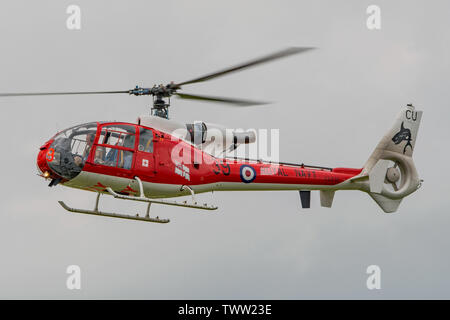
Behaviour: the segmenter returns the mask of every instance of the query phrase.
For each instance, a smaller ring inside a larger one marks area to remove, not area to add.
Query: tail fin
[[[412,158],[418,131],[422,115],[422,111],[416,111],[413,105],[408,104],[399,114],[393,126],[385,135],[381,140],[367,161],[360,176],[369,176],[369,186],[365,188],[369,194],[385,212],[392,212],[396,211],[402,199],[417,190],[421,183]]]

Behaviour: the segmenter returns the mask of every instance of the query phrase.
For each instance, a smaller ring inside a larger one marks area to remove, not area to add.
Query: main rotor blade
[[[312,47],[292,47],[285,49],[256,59],[234,66],[212,73],[187,81],[175,84],[175,86],[179,87],[183,85],[195,83],[204,81],[208,80],[241,70],[277,59],[304,52],[314,49],[316,49]]]
[[[106,94],[125,93],[129,93],[129,89],[125,91],[106,91],[76,92],[45,92],[25,93],[0,93],[0,97],[4,97],[23,96],[33,96],[54,95],[72,95],[93,94]]]
[[[268,104],[269,102],[254,101],[250,100],[238,99],[221,97],[207,96],[198,95],[182,93],[175,93],[179,98],[186,99],[205,101],[221,103],[226,103],[231,105],[242,106],[246,106],[259,105]]]

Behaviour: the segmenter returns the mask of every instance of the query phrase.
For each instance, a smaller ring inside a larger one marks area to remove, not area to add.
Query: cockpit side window
[[[141,151],[151,153],[153,152],[153,134],[151,130],[147,129],[141,127],[140,129],[139,127],[139,141],[138,150]]]
[[[135,144],[135,137],[136,131],[134,126],[130,125],[121,125],[117,124],[115,125],[105,125],[101,130],[94,157],[94,163],[106,166],[121,168],[126,169],[131,169],[133,160],[133,156]],[[122,149],[126,148],[130,150]]]
[[[135,137],[135,130],[134,126],[126,125],[109,125],[111,126],[106,126],[102,128],[98,144],[105,144],[115,146],[119,146],[127,148],[134,149]]]

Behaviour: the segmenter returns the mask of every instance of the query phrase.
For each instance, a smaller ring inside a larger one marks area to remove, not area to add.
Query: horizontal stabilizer
[[[321,190],[320,193],[320,198],[321,206],[331,208],[333,202],[335,191],[333,190]]]
[[[302,208],[310,208],[310,205],[311,191],[306,191],[300,190],[302,191],[299,191]]]

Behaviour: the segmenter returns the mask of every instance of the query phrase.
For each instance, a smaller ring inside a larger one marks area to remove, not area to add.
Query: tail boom
[[[325,207],[331,207],[336,190],[358,190],[368,193],[385,212],[393,212],[397,210],[403,198],[416,191],[420,187],[421,182],[413,161],[412,156],[423,111],[416,111],[412,105],[407,105],[399,114],[392,128],[385,134],[372,153],[362,169],[347,168],[329,168],[288,164],[276,164],[259,161],[229,161],[224,159],[220,166],[228,166],[230,169],[227,176],[223,177],[217,185],[215,190],[299,190],[303,207],[309,207],[310,197],[309,190],[320,190],[321,205]]]

